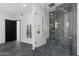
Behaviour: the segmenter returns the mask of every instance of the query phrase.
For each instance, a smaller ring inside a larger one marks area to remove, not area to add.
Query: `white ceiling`
[[[22,5],[26,3],[0,3],[0,12],[5,12],[14,14],[18,13],[22,13],[26,11],[31,9],[32,5],[31,7],[31,4],[28,4],[27,2],[26,7],[22,7],[24,6]]]
[[[55,6],[51,7],[47,6],[52,3],[38,3],[35,5],[39,5],[39,6],[44,8],[48,10],[50,12],[56,10],[55,8],[60,5],[64,3],[55,3]]]
[[[21,13],[25,12],[29,10],[31,10],[32,7],[32,3],[0,3],[0,12],[12,13],[13,14]],[[40,6],[45,8],[50,11],[52,11],[53,10],[55,6],[51,8],[47,6],[49,5],[47,4],[51,4],[49,3],[38,3],[39,6],[40,4]],[[58,5],[60,5],[60,3],[56,3],[56,7]],[[26,7],[23,7],[23,4],[26,4]]]

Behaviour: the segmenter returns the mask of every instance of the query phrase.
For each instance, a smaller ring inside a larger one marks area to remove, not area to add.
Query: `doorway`
[[[17,25],[16,21],[6,19],[5,22],[5,42],[7,42],[16,41],[17,37]]]

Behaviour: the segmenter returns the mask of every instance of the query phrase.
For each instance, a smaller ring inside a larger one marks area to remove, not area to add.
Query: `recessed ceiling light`
[[[23,7],[26,7],[26,4],[23,4]]]

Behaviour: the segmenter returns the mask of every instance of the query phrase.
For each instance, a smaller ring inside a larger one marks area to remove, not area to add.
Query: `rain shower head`
[[[55,6],[55,3],[52,3],[47,6],[51,7]]]

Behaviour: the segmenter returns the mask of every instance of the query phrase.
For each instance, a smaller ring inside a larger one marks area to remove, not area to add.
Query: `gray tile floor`
[[[61,45],[57,44],[53,44],[57,42],[51,41],[50,43],[50,41],[46,44],[38,48],[36,48],[33,52],[32,47],[32,45],[20,42],[12,41],[14,42],[10,42],[6,43],[0,45],[0,56],[70,56],[70,50],[68,49],[64,49]]]
[[[0,45],[0,56],[32,56],[33,54],[32,45],[20,42],[12,41],[14,42],[10,42],[6,43]]]
[[[36,48],[35,52],[34,50],[34,55],[37,56],[70,56],[71,54],[71,52],[69,48],[66,48],[66,49],[62,47],[59,43],[57,45],[56,42],[57,41],[49,39],[47,43],[47,44],[44,45],[40,47]]]
[[[70,56],[70,51],[67,49],[62,48],[60,45],[56,46],[52,45],[52,47],[46,45],[42,46],[38,48],[37,47],[34,53],[36,53],[33,55],[38,56]]]

